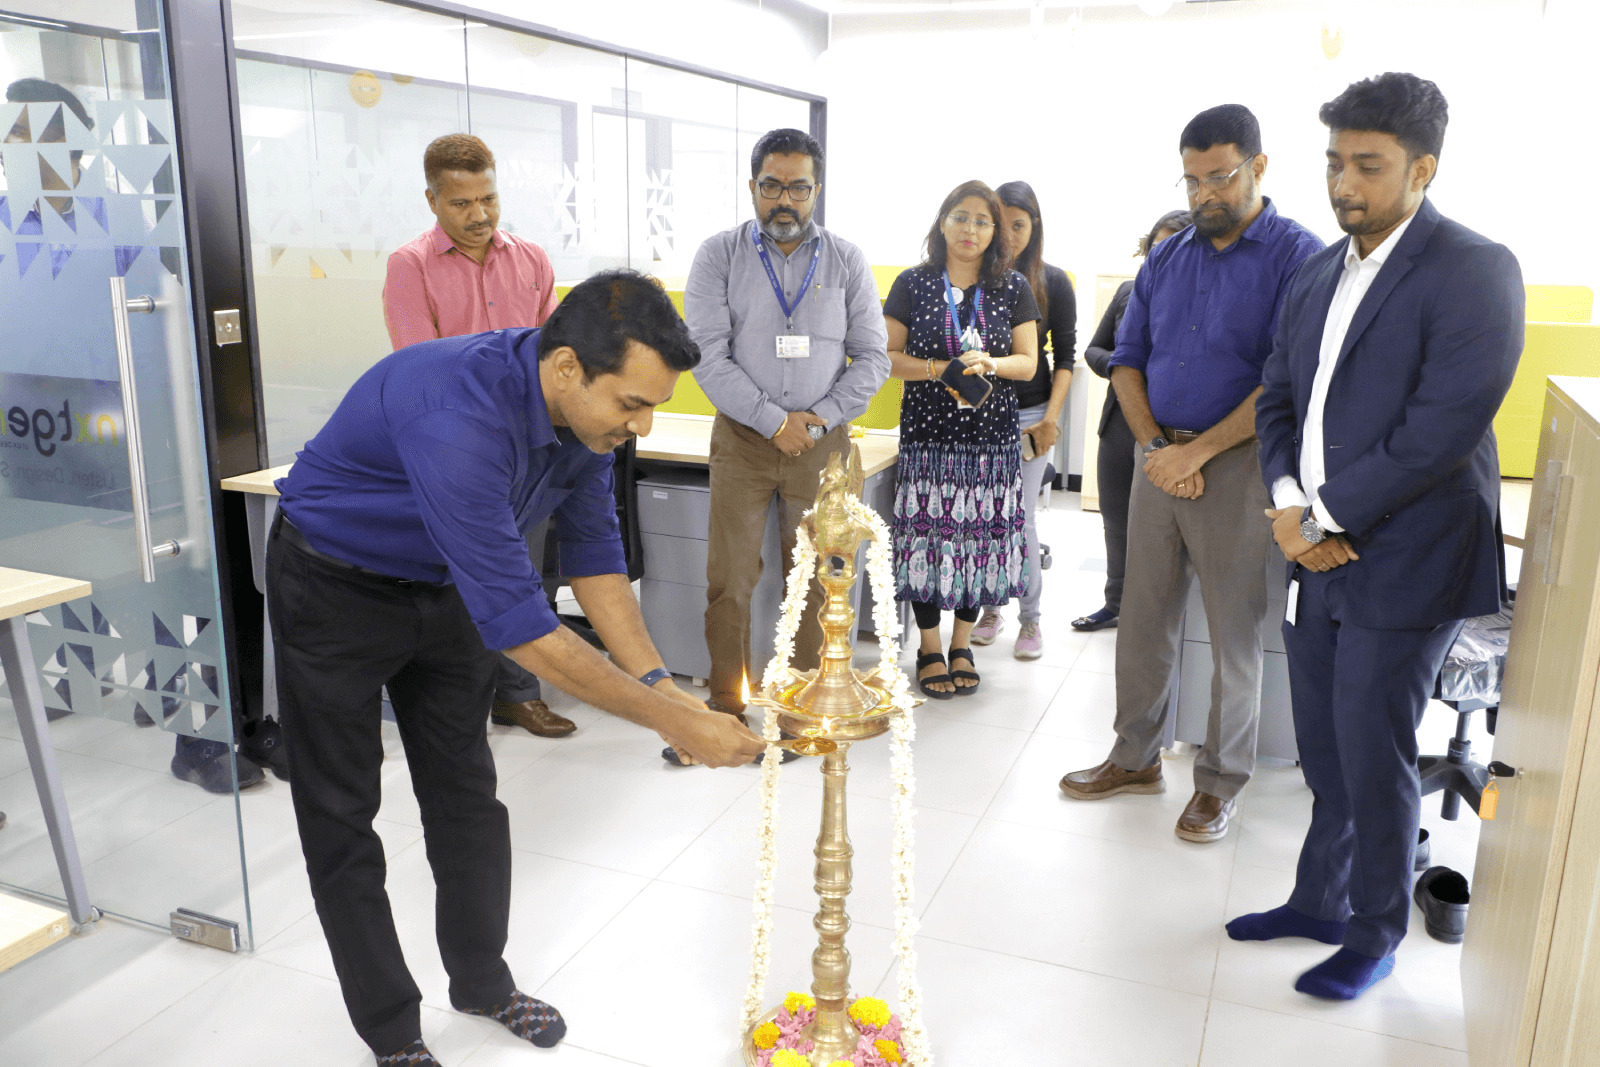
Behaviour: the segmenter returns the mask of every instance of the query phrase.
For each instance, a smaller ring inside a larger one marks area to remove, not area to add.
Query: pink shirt
[[[553,270],[545,252],[537,245],[497,230],[482,265],[455,247],[451,238],[438,225],[390,254],[383,294],[386,324],[394,349],[428,340],[505,328],[541,326],[557,306]]]

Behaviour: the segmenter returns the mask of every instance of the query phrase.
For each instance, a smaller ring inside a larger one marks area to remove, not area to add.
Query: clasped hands
[[[1204,479],[1201,468],[1210,457],[1203,454],[1202,450],[1195,447],[1195,441],[1182,444],[1169,444],[1149,454],[1144,463],[1143,470],[1152,483],[1169,494],[1184,499],[1198,499],[1204,492]]]
[[[1325,540],[1314,545],[1301,535],[1300,528],[1303,506],[1280,509],[1265,509],[1265,515],[1272,521],[1274,539],[1287,559],[1311,570],[1325,572],[1360,558],[1343,533],[1330,533]]]
[[[826,426],[826,420],[808,411],[796,411],[788,413],[784,423],[776,435],[770,439],[775,448],[790,456],[798,456],[814,447],[817,442],[812,439],[807,428],[810,425]]]

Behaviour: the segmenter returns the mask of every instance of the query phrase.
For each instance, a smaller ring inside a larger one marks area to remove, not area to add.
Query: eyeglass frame
[[[992,220],[987,220],[976,218],[970,215],[958,220],[954,211],[944,216],[944,220],[954,227],[961,228],[971,224],[979,234],[986,228],[997,228],[997,223]]]
[[[1192,194],[1198,192],[1202,182],[1214,191],[1221,191],[1231,185],[1236,175],[1260,153],[1253,153],[1244,160],[1226,175],[1197,178],[1192,178],[1186,175],[1179,177],[1173,188],[1183,187],[1186,193]],[[1189,187],[1192,181],[1193,187]]]
[[[771,178],[756,181],[756,190],[762,199],[775,201],[780,199],[787,192],[792,202],[799,203],[809,200],[820,183],[799,181],[790,183],[783,183]],[[769,195],[764,186],[778,186],[775,192]],[[803,189],[805,195],[795,195]]]

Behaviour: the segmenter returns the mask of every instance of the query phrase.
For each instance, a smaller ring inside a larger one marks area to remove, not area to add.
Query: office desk
[[[703,547],[655,539],[660,536],[704,543],[705,534],[692,506],[685,514],[688,525],[663,525],[655,521],[645,548],[645,577],[641,581],[641,602],[647,625],[670,670],[699,680],[709,675],[709,658],[704,641],[705,583],[692,584],[693,563],[698,558],[700,576],[705,576]],[[701,416],[657,414],[651,434],[636,441],[637,461],[645,475],[639,490],[709,494],[708,463],[712,418]],[[221,489],[245,493],[255,586],[264,594],[266,538],[276,511],[278,494],[275,483],[289,472],[292,464],[223,479]],[[767,565],[752,604],[752,656],[762,665],[771,654],[772,636],[781,595],[776,503],[770,509],[762,556]],[[866,479],[862,497],[885,517],[892,511],[899,435],[873,433],[859,440]],[[277,709],[273,644],[269,625],[265,629],[263,695],[266,714],[275,718]],[[861,627],[872,632],[870,585],[863,577],[854,595]],[[907,631],[908,607],[900,611],[902,640]],[[652,570],[679,580],[653,578]]]
[[[90,905],[79,855],[47,721],[38,672],[30,645],[26,615],[48,607],[92,594],[92,586],[86,581],[0,567],[0,660],[40,802],[71,916],[78,925],[98,919],[98,912]]]

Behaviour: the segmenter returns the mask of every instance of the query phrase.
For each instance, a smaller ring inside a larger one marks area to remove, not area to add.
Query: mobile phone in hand
[[[1025,432],[1021,434],[1021,454],[1024,462],[1031,461],[1037,457],[1037,452],[1034,438],[1031,432]]]
[[[993,389],[993,384],[981,375],[968,375],[964,373],[968,367],[959,360],[950,360],[940,377],[940,381],[955,391],[971,407],[976,408],[986,401]]]

